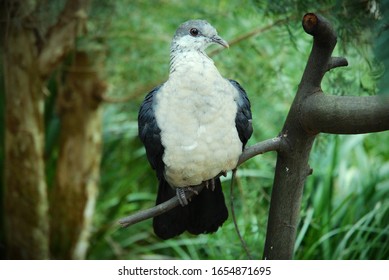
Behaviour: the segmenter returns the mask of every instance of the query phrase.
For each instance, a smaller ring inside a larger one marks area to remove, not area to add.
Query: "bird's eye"
[[[190,34],[195,37],[199,35],[199,30],[196,28],[191,28],[190,30]]]

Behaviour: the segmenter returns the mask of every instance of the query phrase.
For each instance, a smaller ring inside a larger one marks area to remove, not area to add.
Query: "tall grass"
[[[388,132],[377,135],[335,136],[323,136],[330,139],[321,147],[316,146],[317,151],[312,156],[311,163],[314,169],[314,174],[307,181],[301,228],[296,246],[296,257],[302,259],[389,259],[389,164],[387,152],[379,155],[372,155],[367,147],[369,142],[381,147],[388,139]]]

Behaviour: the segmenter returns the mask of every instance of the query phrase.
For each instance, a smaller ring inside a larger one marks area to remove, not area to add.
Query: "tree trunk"
[[[32,30],[13,23],[9,23],[7,37],[4,43],[4,69],[6,98],[5,135],[5,191],[4,195],[5,217],[5,222],[8,257],[12,259],[47,259],[49,255],[49,229],[47,213],[48,209],[43,152],[44,148],[43,110],[44,104],[44,86],[37,70],[37,55],[35,37]]]
[[[88,248],[95,203],[97,197],[101,151],[102,135],[100,98],[105,89],[105,85],[100,79],[101,65],[99,65],[99,55],[91,57],[82,52],[76,52],[73,64],[66,74],[65,85],[60,89],[57,103],[61,121],[60,149],[56,173],[55,184],[52,195],[51,206],[51,247],[54,258],[67,259],[84,259]]]
[[[384,131],[389,129],[389,98],[380,96],[358,97],[325,95],[321,89],[321,82],[326,72],[334,68],[347,65],[347,59],[332,56],[332,52],[337,42],[337,36],[330,23],[322,16],[309,13],[303,17],[303,29],[314,38],[312,49],[300,85],[285,122],[281,134],[288,143],[290,148],[278,152],[268,223],[263,259],[292,259],[304,185],[306,178],[312,171],[308,164],[309,157],[313,142],[319,132],[342,134],[353,134]]]
[[[313,47],[297,92],[283,127],[281,134],[285,135],[290,147],[288,150],[278,152],[277,161],[272,193],[265,246],[264,251],[264,259],[293,259],[294,246],[304,185],[307,176],[313,173],[308,164],[310,152],[317,133],[309,130],[302,126],[301,117],[301,107],[308,98],[316,93],[321,92],[321,82],[327,70],[340,65],[331,64],[331,58],[332,52],[337,42],[337,36],[331,25],[323,18],[312,14],[306,14],[303,19],[303,27],[305,28],[310,24],[316,26]],[[343,62],[343,60],[338,60],[338,62]]]
[[[56,24],[50,27],[40,26],[41,20],[35,13],[37,6],[46,4],[45,2],[35,1],[8,0],[1,3],[1,13],[4,18],[5,23],[2,27],[2,40],[4,48],[4,70],[6,99],[5,118],[5,179],[4,198],[5,228],[7,252],[7,257],[13,259],[49,259],[49,224],[47,190],[45,174],[44,149],[44,124],[43,120],[45,84],[47,79],[55,67],[61,62],[63,58],[74,46],[75,38],[85,25],[86,11],[89,1],[83,0],[68,0]]]

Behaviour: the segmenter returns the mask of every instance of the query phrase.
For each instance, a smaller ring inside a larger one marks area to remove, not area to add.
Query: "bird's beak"
[[[216,35],[211,38],[212,42],[219,44],[224,47],[227,48],[229,48],[229,46],[228,42],[221,38],[220,36]]]

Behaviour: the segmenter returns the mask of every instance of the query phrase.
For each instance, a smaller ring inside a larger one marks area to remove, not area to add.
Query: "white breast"
[[[242,151],[242,144],[239,138],[235,124],[235,120],[237,109],[236,99],[238,94],[237,90],[225,79],[220,75],[210,59],[200,56],[185,60],[185,65],[179,65],[175,68],[180,70],[170,74],[169,79],[158,92],[155,107],[156,120],[161,131],[161,141],[165,149],[163,159],[165,166],[165,177],[171,186],[181,187],[199,184],[216,176],[222,171],[227,171],[235,168],[239,157]]]

